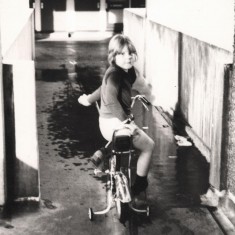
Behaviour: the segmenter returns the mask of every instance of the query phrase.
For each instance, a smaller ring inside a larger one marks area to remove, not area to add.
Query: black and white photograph
[[[235,23],[235,0],[41,0],[0,0],[0,235],[191,235],[235,235]]]

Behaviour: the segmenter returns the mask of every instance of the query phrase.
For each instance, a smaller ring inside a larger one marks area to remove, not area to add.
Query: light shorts
[[[99,125],[101,133],[103,136],[107,141],[111,141],[112,139],[113,134],[114,130],[118,128],[118,127],[122,125],[122,122],[117,118],[105,118],[99,117]]]
[[[143,151],[144,151],[149,148],[149,143],[153,143],[153,140],[142,130],[133,122],[134,123],[129,124],[125,124],[126,127],[131,130],[131,131],[133,135],[133,144],[135,148],[140,150]],[[118,118],[105,118],[99,117],[99,124],[101,133],[103,136],[107,141],[111,141],[112,140],[113,132],[118,128],[124,125],[123,124]]]

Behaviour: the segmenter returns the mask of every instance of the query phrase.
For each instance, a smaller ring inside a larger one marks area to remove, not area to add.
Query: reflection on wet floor
[[[50,133],[50,137],[59,143],[61,143],[61,148],[63,144],[66,144],[71,150],[75,149],[79,150],[80,149],[85,150],[90,149],[94,150],[94,149],[98,148],[103,141],[101,137],[97,123],[98,123],[98,113],[94,106],[90,107],[84,107],[78,104],[77,99],[81,93],[81,91],[74,89],[70,80],[67,74],[63,78],[63,89],[55,90],[52,96],[52,105],[46,109],[41,111],[50,114],[48,120],[48,126]],[[40,76],[49,76],[46,80],[48,84],[48,82],[54,82],[54,86],[57,87],[56,82],[58,82],[56,73],[52,72],[48,74],[43,70]],[[61,152],[62,156],[66,157],[66,155]],[[43,79],[44,82],[45,77]]]
[[[154,186],[156,198],[160,205],[181,207],[196,206],[200,205],[200,195],[206,193],[209,186],[209,165],[199,151],[193,146],[177,146],[174,140],[174,134],[171,127],[165,127],[166,121],[157,115],[161,115],[154,110],[153,109],[154,114],[152,118],[158,121],[158,123],[154,120],[151,122],[157,124],[150,128],[154,130],[152,134],[156,144],[156,149],[152,168],[151,169],[151,175],[154,179]]]
[[[70,204],[75,207],[87,216],[87,208],[93,205],[97,208],[103,208],[105,204],[105,189],[106,175],[94,176],[93,170],[87,162],[88,157],[97,149],[105,144],[98,127],[98,114],[95,106],[85,107],[78,104],[77,99],[82,93],[89,93],[98,87],[107,66],[106,58],[107,50],[107,39],[98,43],[84,42],[37,42],[36,48],[37,56],[37,105],[41,171],[41,183],[42,197],[46,200],[64,204],[71,208]],[[147,132],[154,140],[156,144],[149,176],[148,198],[151,206],[151,220],[146,220],[143,216],[130,215],[125,228],[111,216],[116,213],[111,211],[109,216],[99,218],[93,225],[83,229],[83,234],[126,234],[128,229],[130,234],[138,234],[138,231],[144,231],[148,226],[153,228],[148,234],[171,234],[172,229],[171,225],[174,221],[174,226],[179,226],[180,222],[176,220],[178,211],[168,212],[172,208],[189,208],[188,215],[200,206],[200,195],[206,193],[209,186],[209,165],[201,154],[194,146],[186,147],[177,146],[173,136],[177,134],[154,107],[147,113],[139,110],[138,105],[135,109],[137,123],[143,126],[148,126]],[[154,223],[158,227],[161,221],[164,221],[159,233],[154,233]],[[177,231],[185,232],[176,234],[194,234],[181,226]],[[57,194],[58,190],[66,188],[67,195]],[[82,218],[78,223],[82,226],[88,218]],[[80,205],[73,201],[79,194]],[[74,231],[69,234],[76,234]],[[72,61],[77,61],[73,65]],[[56,178],[59,174],[60,179]]]

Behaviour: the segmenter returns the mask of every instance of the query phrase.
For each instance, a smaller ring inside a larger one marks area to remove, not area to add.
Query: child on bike
[[[113,131],[119,127],[123,126],[122,122],[128,118],[131,113],[131,90],[134,89],[145,96],[150,100],[151,92],[151,88],[150,86],[133,65],[137,58],[137,53],[133,44],[129,38],[122,34],[117,34],[109,41],[108,56],[108,61],[110,65],[105,74],[101,86],[93,93],[89,95],[83,95],[79,97],[78,102],[86,106],[88,106],[100,99],[101,103],[100,109],[99,124],[102,135],[108,141],[112,141]],[[133,196],[139,195],[141,192],[145,191],[148,185],[147,176],[149,169],[152,154],[154,147],[154,141],[142,130],[133,122],[129,124],[125,124],[125,126],[131,130],[133,134],[133,145],[136,149],[140,150],[140,154],[137,163],[136,179],[132,188],[132,192]],[[97,166],[102,160],[102,155],[100,151],[100,154],[95,154],[92,158],[93,162],[97,163]]]

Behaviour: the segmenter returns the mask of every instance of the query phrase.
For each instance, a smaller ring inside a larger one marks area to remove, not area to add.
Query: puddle
[[[13,229],[14,227],[14,226],[2,220],[0,220],[0,227],[3,227],[7,229]]]
[[[81,163],[73,163],[74,166],[80,166],[84,164]]]
[[[43,199],[42,201],[45,207],[49,209],[56,209],[57,207],[53,205],[52,201],[51,201],[47,199]]]
[[[78,155],[79,152],[84,151],[94,151],[100,147],[105,143],[103,139],[99,130],[98,121],[98,114],[96,109],[94,106],[90,107],[84,107],[78,104],[77,97],[79,97],[79,93],[75,91],[68,91],[68,86],[67,82],[64,89],[56,92],[55,91],[54,95],[58,99],[54,99],[53,106],[47,110],[49,114],[48,122],[49,138],[51,138],[53,145],[56,145],[56,149],[59,156],[66,159],[73,158]]]

